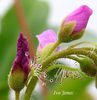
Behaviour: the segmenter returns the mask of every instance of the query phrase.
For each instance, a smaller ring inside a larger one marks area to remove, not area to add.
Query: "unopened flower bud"
[[[14,90],[16,91],[20,91],[25,85],[26,81],[27,80],[30,69],[30,59],[31,61],[30,57],[28,45],[27,39],[24,37],[22,33],[21,32],[17,43],[17,54],[15,59],[13,63],[13,65],[10,72],[8,80],[9,82],[10,87]]]
[[[62,24],[59,34],[59,40],[61,40],[61,42],[69,42],[80,38],[83,34],[87,25],[89,18],[92,13],[92,11],[88,6],[84,5],[82,6],[73,12],[65,18]]]

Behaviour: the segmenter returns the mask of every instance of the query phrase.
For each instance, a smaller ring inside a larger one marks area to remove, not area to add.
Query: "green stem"
[[[57,68],[63,69],[66,70],[74,71],[78,71],[78,69],[76,68],[72,68],[64,65],[56,64],[58,65],[53,65],[48,67],[45,71],[48,72]]]
[[[97,48],[93,47],[95,48],[91,47],[92,48],[88,47],[84,47],[81,49],[86,50],[88,50],[93,51],[97,53]]]
[[[24,100],[30,100],[30,98],[35,87],[38,80],[37,76],[33,76],[31,80],[30,81],[30,82],[27,87],[24,97]]]
[[[19,100],[20,91],[19,93],[19,91],[15,91],[15,100]]]
[[[80,42],[75,44],[68,47],[68,49],[71,49],[82,44],[89,43],[84,41],[82,42]]]
[[[59,39],[52,47],[47,54],[46,57],[50,55],[58,46],[60,43]]]
[[[80,58],[73,56],[67,56],[67,58],[72,59],[80,63]]]
[[[97,71],[96,73],[95,80],[95,85],[97,89]]]
[[[95,52],[92,52],[88,50],[84,50],[83,48],[73,48],[75,49],[71,49],[63,50],[57,53],[50,56],[43,62],[42,63],[42,70],[44,70],[46,66],[50,64],[52,62],[57,59],[66,57],[66,56],[75,54],[80,55],[84,55],[92,59],[93,59],[94,62],[97,66],[97,56]]]

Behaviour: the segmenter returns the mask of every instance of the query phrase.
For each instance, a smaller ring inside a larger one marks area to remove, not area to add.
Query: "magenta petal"
[[[75,21],[76,22],[76,26],[73,32],[73,33],[77,33],[86,28],[89,18],[92,13],[92,8],[91,10],[88,6],[84,5],[82,6],[73,12],[69,15],[68,15],[64,21],[64,23],[70,22],[71,21]]]
[[[49,29],[36,36],[38,39],[39,43],[38,50],[41,51],[47,44],[51,43],[55,43],[58,39],[56,34],[53,30]]]
[[[25,75],[27,76],[30,70],[29,66],[30,62],[30,57],[28,45],[27,39],[24,37],[22,33],[21,32],[17,43],[17,52],[16,59],[14,61],[13,65],[13,69],[11,70],[16,71],[14,70],[18,68],[16,67],[19,67],[23,70]]]

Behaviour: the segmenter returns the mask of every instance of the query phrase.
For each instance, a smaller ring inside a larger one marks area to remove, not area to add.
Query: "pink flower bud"
[[[21,32],[17,43],[17,54],[13,64],[12,72],[13,72],[17,69],[19,68],[17,67],[20,67],[24,73],[25,77],[27,77],[29,73],[30,69],[29,64],[30,66],[30,57],[28,45],[27,39],[24,37],[22,33]]]
[[[60,41],[61,42],[70,42],[74,40],[76,40],[82,37],[84,33],[86,27],[90,16],[92,13],[92,11],[88,6],[84,5],[82,6],[70,14],[64,19],[61,27],[59,33],[58,38]]]
[[[9,74],[8,82],[10,87],[14,90],[17,91],[21,91],[21,89],[23,89],[26,83],[30,69],[30,57],[28,45],[27,39],[24,37],[22,33],[21,32],[17,43],[17,54],[15,60],[14,60],[12,68]]]
[[[74,11],[65,18],[64,23],[65,24],[69,22],[70,22],[74,21],[76,24],[76,25],[72,33],[73,34],[75,34],[85,29],[87,25],[89,18],[92,13],[92,8],[91,10],[88,6],[84,5],[78,8],[78,9]]]

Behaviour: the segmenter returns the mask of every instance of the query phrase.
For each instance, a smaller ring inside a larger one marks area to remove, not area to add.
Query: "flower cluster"
[[[27,38],[21,32],[17,43],[17,54],[15,60],[14,60],[12,68],[9,75],[9,86],[16,91],[20,92],[24,87],[24,86],[28,86],[27,87],[24,97],[24,100],[30,100],[30,97],[39,77],[43,72],[47,71],[47,72],[54,69],[59,68],[63,69],[66,68],[66,70],[70,70],[70,68],[68,68],[63,64],[57,64],[57,59],[64,58],[72,59],[76,61],[80,64],[80,68],[82,72],[83,72],[87,75],[93,77],[97,77],[96,73],[97,73],[97,50],[96,48],[93,52],[92,49],[94,48],[90,47],[83,47],[79,48],[76,46],[81,44],[75,44],[63,50],[58,46],[62,43],[66,43],[71,42],[78,39],[82,37],[86,28],[88,21],[92,13],[92,9],[85,5],[83,5],[76,10],[74,11],[66,17],[63,21],[57,35],[56,32],[54,30],[50,29],[47,30],[36,36],[39,42],[38,49],[37,47],[36,58],[34,62],[33,60],[31,65],[31,61],[29,49],[29,46]],[[52,66],[53,64],[53,68]],[[41,65],[41,69],[40,67]]]

